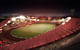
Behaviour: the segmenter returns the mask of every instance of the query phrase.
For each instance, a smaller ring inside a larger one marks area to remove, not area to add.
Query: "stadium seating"
[[[3,50],[1,49],[6,47],[6,50],[9,50],[7,49],[12,50],[22,50],[34,48],[40,46],[47,44],[51,42],[53,42],[60,39],[65,38],[65,37],[70,35],[71,34],[75,32],[79,29],[80,29],[80,19],[78,18],[72,18],[70,21],[63,25],[60,25],[58,26],[54,29],[50,31],[45,33],[33,38],[27,39],[23,41],[17,42],[14,44],[14,43],[7,46],[4,46],[0,48],[0,50]],[[0,26],[2,26],[1,24]],[[5,49],[4,48],[4,50],[5,50]]]
[[[4,27],[5,24],[9,22],[7,21],[11,20],[9,19],[6,20],[0,23],[0,28]]]

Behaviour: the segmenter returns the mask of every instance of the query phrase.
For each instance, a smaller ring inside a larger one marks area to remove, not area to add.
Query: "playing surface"
[[[55,24],[49,23],[35,23],[37,24],[27,25],[25,27],[21,27],[16,29],[11,32],[11,35],[18,38],[30,38],[41,34],[49,31],[50,30],[54,29],[56,26]]]

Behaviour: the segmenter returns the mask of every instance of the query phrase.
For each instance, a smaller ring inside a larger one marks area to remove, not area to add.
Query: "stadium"
[[[80,8],[79,4],[80,5],[79,1],[69,0],[0,0],[0,50],[80,50]]]
[[[73,34],[79,30],[80,29],[79,25],[80,27],[80,23],[79,20],[80,20],[79,18],[65,17],[51,17],[37,16],[25,16],[21,15],[19,16],[11,17],[5,20],[0,23],[0,39],[3,41],[0,41],[1,45],[0,50],[25,50],[35,48],[42,46],[44,46],[50,43],[54,42],[54,43],[59,40],[62,39],[63,39]],[[77,23],[79,24],[76,24]]]

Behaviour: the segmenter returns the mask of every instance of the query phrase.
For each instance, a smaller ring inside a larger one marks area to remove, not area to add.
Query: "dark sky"
[[[0,15],[4,15],[17,14],[23,14],[34,15],[38,15],[47,14],[51,15],[52,14],[57,14],[55,15],[60,14],[69,14],[71,9],[75,9],[77,12],[79,10],[80,6],[79,7],[80,3],[79,5],[78,1],[68,0],[52,0],[54,1],[50,0],[0,0]]]

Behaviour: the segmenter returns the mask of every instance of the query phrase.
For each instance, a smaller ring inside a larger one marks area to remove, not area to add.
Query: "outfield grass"
[[[56,25],[51,23],[35,23],[37,24],[28,25],[24,27],[21,27],[16,29],[11,32],[11,35],[18,38],[30,38],[41,34],[49,31],[50,30],[51,30],[56,27]]]

